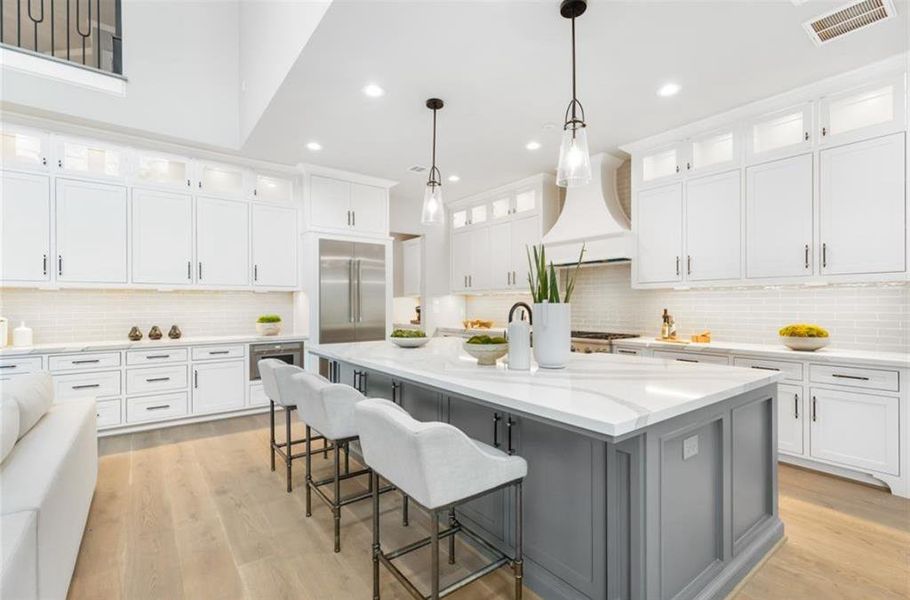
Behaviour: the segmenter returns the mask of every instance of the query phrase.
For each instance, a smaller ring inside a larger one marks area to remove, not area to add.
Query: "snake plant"
[[[564,292],[561,299],[560,295],[559,280],[556,269],[553,263],[547,263],[545,245],[530,246],[526,248],[529,264],[528,281],[533,303],[569,303],[575,287],[576,280],[585,252],[585,245],[582,246],[578,261],[571,274],[567,278]]]

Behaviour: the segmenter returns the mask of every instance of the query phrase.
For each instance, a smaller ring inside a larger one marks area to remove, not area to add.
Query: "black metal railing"
[[[122,74],[121,0],[0,0],[0,44],[45,56],[68,61],[87,67],[111,73]]]

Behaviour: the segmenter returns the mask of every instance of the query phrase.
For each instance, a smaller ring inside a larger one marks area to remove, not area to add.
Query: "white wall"
[[[185,336],[234,335],[255,334],[255,321],[258,316],[267,313],[280,314],[284,323],[284,332],[294,332],[292,293],[278,293],[182,291],[164,292],[153,290],[37,290],[4,288],[0,293],[0,313],[9,319],[11,332],[23,319],[33,330],[35,343],[127,340],[128,332],[133,325],[139,326],[145,336],[153,325],[158,325],[166,335],[171,324],[177,324]]]
[[[0,95],[4,103],[32,111],[48,112],[75,119],[92,121],[211,146],[235,149],[239,147],[239,74],[238,23],[239,7],[237,0],[194,1],[176,0],[123,0],[123,56],[124,74],[128,80],[124,97],[22,72],[5,70]]]
[[[239,0],[239,74],[241,90],[239,110],[239,132],[241,144],[251,132],[331,4],[331,0],[324,1],[314,0]]]

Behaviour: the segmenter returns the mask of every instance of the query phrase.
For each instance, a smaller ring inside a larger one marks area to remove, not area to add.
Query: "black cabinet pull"
[[[43,275],[47,275],[48,274],[47,269],[47,254],[44,254],[43,257],[42,261],[42,265]]]
[[[197,276],[199,281],[202,281],[203,277],[203,268],[201,260],[198,264],[198,272]]]
[[[62,255],[58,255],[58,275],[61,276],[63,275],[63,262]]]
[[[13,369],[18,368],[18,365],[12,364],[10,365],[0,365],[0,369]]]
[[[170,357],[170,355],[168,354],[161,354],[157,355],[147,355],[146,358],[148,360],[165,359]]]
[[[637,352],[633,350],[616,349],[618,354],[637,355]]]
[[[827,136],[828,131],[826,127],[823,127],[821,132],[823,137],[826,136]]]
[[[795,419],[799,419],[799,395],[795,393],[794,396],[794,417]]]
[[[147,378],[146,381],[150,383],[170,381],[171,377],[160,377],[156,378]]]
[[[194,370],[193,381],[194,381],[193,385],[194,389],[198,389],[198,370]]]
[[[805,131],[804,134],[804,141],[808,141],[810,136],[808,131]]]
[[[835,378],[854,380],[861,381],[869,381],[870,379],[869,377],[852,375],[833,373],[831,376]]]
[[[687,274],[690,275],[692,274],[692,260],[691,255],[687,255]]]
[[[751,365],[752,370],[753,369],[761,370],[774,371],[778,372],[781,370],[778,368],[755,365]]]
[[[692,363],[698,363],[699,361],[695,359],[681,358],[676,358],[676,361]]]
[[[231,352],[228,350],[220,350],[216,351],[209,351],[208,354],[211,355],[223,355],[228,354]]]
[[[815,396],[812,397],[811,418],[813,422],[817,421],[817,400]]]
[[[92,364],[99,363],[101,359],[83,359],[79,360],[72,360],[71,363],[75,365],[78,364]]]
[[[826,243],[822,243],[822,267],[825,268],[827,267],[827,250]]]
[[[352,209],[351,213],[352,217],[351,222],[352,226],[356,227],[356,211],[353,211]]]
[[[189,179],[187,179],[186,182],[187,183],[187,187],[191,187],[191,180]]]
[[[159,410],[171,408],[170,407],[169,403],[165,405],[158,405],[146,407],[146,410],[149,411]]]
[[[502,417],[497,413],[493,413],[493,445],[496,449],[500,447],[499,438],[499,423]]]
[[[75,390],[80,389],[84,389],[97,388],[101,387],[101,385],[96,383],[94,384],[90,384],[74,385],[70,387]]]
[[[187,279],[190,280],[191,280],[192,276],[191,271],[191,261],[187,261]]]
[[[678,256],[676,256],[676,275],[679,276],[680,274],[680,257]]]
[[[515,423],[510,415],[507,419],[507,455],[514,455],[513,440],[513,426]]]
[[[809,246],[807,243],[804,247],[804,267],[805,269],[809,269]]]
[[[254,270],[253,268],[254,274],[254,281],[258,281],[258,265],[254,265]]]
[[[398,381],[392,381],[392,401],[400,406],[402,405],[401,393],[402,389],[402,383]]]

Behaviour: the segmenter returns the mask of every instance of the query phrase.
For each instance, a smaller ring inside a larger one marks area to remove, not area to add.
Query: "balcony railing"
[[[24,51],[71,62],[86,67],[122,76],[121,0],[0,0],[0,44]]]

